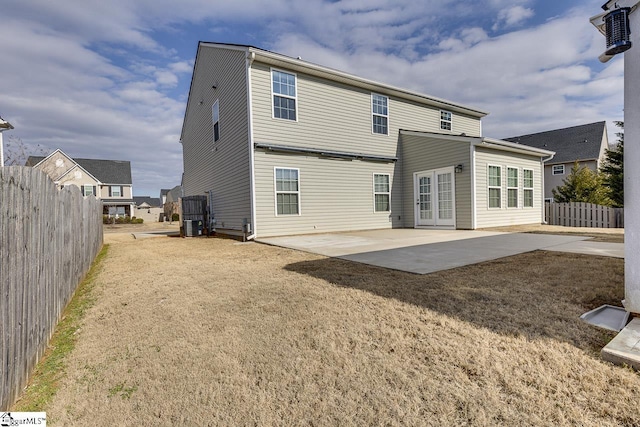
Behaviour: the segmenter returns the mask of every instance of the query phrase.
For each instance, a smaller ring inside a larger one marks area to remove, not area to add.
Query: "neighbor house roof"
[[[103,184],[132,184],[131,169],[130,161],[116,160],[84,159],[78,158],[71,159],[92,175]],[[47,157],[40,156],[30,156],[25,164],[28,166],[35,166]]]
[[[141,206],[143,203],[147,203],[149,206],[154,207],[160,207],[162,204],[159,198],[152,198],[149,196],[133,196],[134,201],[137,206]]]
[[[507,138],[503,140],[552,151],[556,153],[553,159],[552,163],[566,163],[578,161],[596,160],[600,158],[603,138],[606,138],[606,123],[605,121],[537,133]],[[605,148],[608,144],[605,141]]]

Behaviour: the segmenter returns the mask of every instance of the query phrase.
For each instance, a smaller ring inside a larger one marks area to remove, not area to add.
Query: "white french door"
[[[447,168],[414,173],[414,190],[416,202],[415,219],[415,226],[446,226],[455,227],[455,188],[454,167]]]

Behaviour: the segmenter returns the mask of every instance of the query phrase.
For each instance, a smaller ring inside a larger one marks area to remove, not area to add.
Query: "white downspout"
[[[477,210],[477,200],[476,175],[476,150],[474,144],[470,144],[470,172],[472,204],[472,213],[471,211],[472,219],[472,229],[475,230],[477,229],[477,220],[476,216]]]
[[[254,240],[257,234],[256,215],[255,175],[255,161],[254,148],[253,125],[252,102],[252,91],[251,68],[252,64],[255,59],[255,52],[249,52],[246,59],[247,101],[248,125],[248,146],[250,159],[250,202],[251,218],[250,222],[252,229],[250,235],[246,236],[246,240]]]
[[[545,206],[546,208],[545,201],[545,163],[553,159],[555,155],[555,153],[551,155],[546,159],[541,158],[541,177],[542,195],[541,200],[542,220],[542,224],[547,224],[547,221],[545,219]]]

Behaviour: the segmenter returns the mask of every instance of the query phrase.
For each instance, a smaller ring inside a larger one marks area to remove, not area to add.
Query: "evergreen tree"
[[[604,185],[609,189],[609,197],[614,207],[624,207],[624,181],[623,177],[624,143],[624,133],[621,131],[615,135],[619,138],[617,146],[612,150],[606,149],[606,158],[601,169],[604,176]],[[624,122],[615,122],[616,126],[624,130]]]
[[[569,175],[563,180],[563,185],[552,190],[555,202],[559,203],[582,202],[608,206],[612,203],[608,196],[608,189],[603,184],[604,177],[603,174],[592,170],[585,166],[581,166],[576,160]]]

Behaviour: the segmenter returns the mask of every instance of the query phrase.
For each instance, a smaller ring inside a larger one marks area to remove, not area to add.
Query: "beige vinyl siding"
[[[75,162],[65,155],[59,151],[56,151],[49,157],[41,162],[38,166],[38,168],[48,175],[54,182],[57,181],[68,171],[75,165]]]
[[[471,171],[470,164],[470,142],[464,142],[444,140],[426,136],[402,135],[401,139],[403,192],[404,196],[403,226],[412,229],[415,225],[415,208],[416,202],[414,192],[414,173],[454,166],[460,164],[464,165],[461,173],[455,173],[455,195],[456,229],[472,229]]]
[[[477,228],[512,225],[541,223],[543,221],[542,214],[542,170],[540,158],[515,153],[476,147],[476,224]],[[488,165],[501,166],[501,200],[502,208],[488,208]],[[519,189],[518,194],[518,208],[507,208],[507,167],[514,167],[518,168]],[[532,169],[534,174],[533,208],[523,208],[523,169]]]
[[[97,181],[93,177],[87,173],[79,166],[75,166],[62,176],[58,180],[59,185],[73,184],[79,187],[83,185],[98,185]],[[72,166],[67,163],[67,167]]]
[[[322,158],[317,156],[279,153],[269,153],[258,149],[255,153],[255,165],[257,220],[256,232],[259,237],[342,231],[391,228],[394,224],[391,218],[399,216],[400,208],[401,192],[398,187],[400,180],[394,182],[395,163],[384,163],[355,160],[350,161]],[[276,215],[274,180],[274,171],[275,167],[299,169],[300,215]],[[373,175],[376,173],[390,174],[391,198],[391,212],[374,212]],[[400,226],[396,219],[396,226]]]
[[[246,51],[240,50],[200,46],[186,112],[182,144],[184,167],[183,187],[185,196],[203,195],[208,191],[213,191],[213,212],[220,227],[223,222],[225,229],[241,230],[243,219],[250,219],[250,157],[248,137],[247,90],[246,71]],[[220,140],[213,142],[212,104],[219,99]]]
[[[255,62],[252,66],[252,94],[254,118],[254,140],[258,142],[301,147],[320,148],[329,150],[353,152],[387,156],[397,156],[398,129],[403,129],[440,132],[440,109],[404,100],[390,96],[388,104],[389,135],[373,134],[372,129],[371,91],[358,88],[297,72],[297,121],[272,118],[271,66]],[[480,120],[453,113],[453,133],[465,133],[470,136],[477,136],[480,132]],[[276,68],[286,72],[290,71],[282,68]],[[388,95],[383,92],[375,91],[379,94]]]

